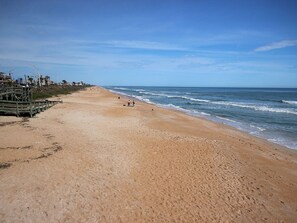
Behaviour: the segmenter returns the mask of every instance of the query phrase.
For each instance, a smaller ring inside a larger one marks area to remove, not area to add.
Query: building
[[[14,82],[11,76],[11,74],[7,74],[3,72],[0,72],[0,85],[5,85],[10,84]]]

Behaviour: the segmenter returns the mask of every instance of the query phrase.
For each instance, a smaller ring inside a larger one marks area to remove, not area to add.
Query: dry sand
[[[62,97],[64,102],[30,119],[0,116],[0,222],[222,222],[297,222],[297,156],[296,152],[248,135],[232,128],[205,120],[188,116],[179,112],[159,108],[145,103],[137,102],[135,107],[123,107],[128,98],[117,99],[117,96],[101,88],[93,87],[86,90]]]

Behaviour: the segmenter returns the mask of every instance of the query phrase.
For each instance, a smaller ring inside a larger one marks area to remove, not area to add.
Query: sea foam
[[[257,111],[271,112],[282,113],[292,114],[297,115],[297,111],[292,109],[278,108],[273,108],[266,106],[258,106],[249,104],[245,104],[230,102],[212,102],[210,103],[216,104],[230,106],[245,108],[253,109]]]
[[[297,101],[292,101],[282,100],[283,103],[285,103],[293,105],[297,105]]]

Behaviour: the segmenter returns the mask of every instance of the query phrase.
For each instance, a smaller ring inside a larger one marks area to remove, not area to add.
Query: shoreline
[[[226,125],[214,122],[198,117],[193,117],[181,112],[157,107],[153,105],[137,101],[135,107],[122,106],[129,98],[122,96],[120,100],[116,94],[100,87],[91,87],[82,91],[62,96],[63,102],[30,119],[25,119],[9,116],[0,116],[0,163],[11,164],[0,169],[0,221],[7,222],[162,222],[281,222],[294,222],[297,216],[297,152],[252,136]]]
[[[96,86],[103,88],[113,94],[126,97],[127,99],[132,98],[139,102],[148,104],[149,105],[153,105],[159,108],[166,109],[188,115],[188,116],[212,122],[218,124],[220,124],[227,128],[232,128],[232,129],[240,132],[246,134],[251,137],[254,137],[260,140],[264,140],[264,142],[268,143],[286,150],[292,151],[297,153],[297,148],[292,148],[288,146],[274,142],[264,137],[263,137],[253,134],[247,130],[241,129],[239,127],[233,126],[223,122],[224,121],[217,121],[214,119],[209,118],[205,115],[206,116],[200,115],[196,115],[192,113],[186,109],[181,108],[181,109],[166,107],[166,105],[159,104],[152,102],[148,102],[144,100],[139,99],[130,95],[103,87],[99,86]]]

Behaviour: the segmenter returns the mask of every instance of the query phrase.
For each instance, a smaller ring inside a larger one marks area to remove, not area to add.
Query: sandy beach
[[[127,102],[128,98],[118,96],[102,88],[92,87],[82,91],[61,97],[64,103],[57,105],[33,118],[19,118],[12,116],[0,116],[0,222],[159,222],[296,222],[297,216],[297,152],[249,135],[227,126],[187,115],[177,111],[164,109],[137,101],[135,107],[122,106]]]

